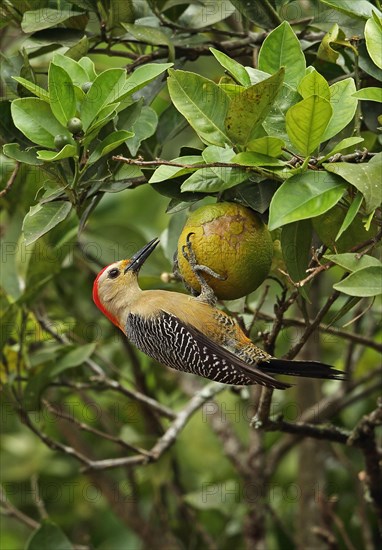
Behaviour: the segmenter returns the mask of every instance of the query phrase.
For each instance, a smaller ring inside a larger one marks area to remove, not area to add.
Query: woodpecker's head
[[[145,261],[159,243],[159,239],[153,239],[133,256],[131,259],[118,261],[102,269],[98,274],[93,285],[93,299],[98,308],[117,326],[122,330],[124,330],[123,326],[126,321],[126,317],[130,306],[136,298],[140,291],[138,284],[137,277],[140,269]]]

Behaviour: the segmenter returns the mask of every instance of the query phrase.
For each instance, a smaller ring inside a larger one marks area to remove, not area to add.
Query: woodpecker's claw
[[[201,289],[200,293],[197,297],[198,300],[214,305],[216,303],[217,299],[212,289],[206,281],[202,273],[205,273],[219,280],[224,280],[226,278],[217,273],[207,266],[197,263],[195,252],[194,252],[190,238],[195,233],[191,232],[187,235],[186,244],[182,248],[182,254],[189,264],[200,285]]]

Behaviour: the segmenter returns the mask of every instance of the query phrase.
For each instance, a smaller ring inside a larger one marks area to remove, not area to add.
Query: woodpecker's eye
[[[109,278],[113,279],[117,278],[120,274],[120,273],[119,269],[115,268],[114,268],[109,271],[108,276]]]

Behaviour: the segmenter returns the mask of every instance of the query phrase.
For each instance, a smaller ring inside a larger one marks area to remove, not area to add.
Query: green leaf
[[[277,188],[276,181],[267,179],[269,180],[262,180],[258,182],[252,181],[248,181],[229,189],[223,193],[222,200],[230,202],[239,202],[262,214],[268,210],[271,200]]]
[[[83,57],[78,61],[78,65],[85,71],[85,78],[88,78],[83,83],[81,78],[83,78],[82,74],[77,76],[81,77],[79,80],[75,79],[73,74],[65,67],[67,71],[71,76],[74,83],[77,84],[81,83],[82,84],[87,81],[91,81],[92,82],[96,79],[97,75],[95,68],[94,62],[88,57]],[[56,65],[58,63],[55,61]]]
[[[363,297],[349,297],[348,299],[347,297],[345,304],[337,311],[333,312],[333,315],[328,318],[327,325],[331,326],[335,323],[336,323],[350,311],[359,303],[362,298]]]
[[[366,213],[368,214],[380,206],[382,199],[382,192],[380,184],[380,179],[382,171],[382,153],[379,153],[367,163],[352,164],[343,162],[339,163],[330,163],[324,165],[326,170],[341,177],[358,189],[363,195],[365,199]]]
[[[148,106],[144,106],[141,111],[140,115],[137,121],[133,124],[132,129],[134,136],[127,140],[126,144],[130,151],[131,155],[135,156],[141,144],[141,142],[150,137],[155,133],[158,123],[158,117],[156,113],[152,108]]]
[[[73,83],[68,73],[61,67],[52,63],[49,66],[48,78],[50,101],[50,105],[53,113],[59,122],[65,127],[68,121],[68,120],[76,115],[76,100]]]
[[[78,42],[72,46],[65,52],[65,56],[74,60],[74,61],[78,61],[82,59],[88,52],[90,46],[88,37],[85,34]]]
[[[281,156],[283,152],[281,148],[285,147],[285,142],[281,139],[274,137],[267,136],[255,139],[250,142],[247,147],[248,151],[260,153],[269,156],[278,158],[277,157]]]
[[[149,180],[149,184],[160,182],[192,172],[196,170],[191,168],[184,168],[176,166],[170,166],[162,165],[157,168]],[[185,165],[199,164],[204,163],[203,156],[191,155],[189,156],[179,157],[172,160],[172,162],[176,163],[187,164]]]
[[[328,101],[318,96],[314,95],[303,100],[290,108],[286,115],[286,129],[290,139],[293,144],[302,155],[307,156],[313,153],[323,140],[323,135],[332,115],[332,109]]]
[[[21,150],[19,143],[8,143],[3,146],[3,153],[7,156],[16,160],[22,163],[32,165],[41,165],[44,163],[38,159],[36,153],[35,149],[25,150]]]
[[[339,230],[334,240],[337,241],[346,230],[350,226],[357,214],[359,210],[363,200],[363,195],[358,190],[356,196],[354,199],[348,210]]]
[[[61,201],[48,202],[50,203],[39,204],[31,208],[24,218],[22,230],[23,230],[26,246],[30,245],[61,222],[67,218],[72,208],[72,203]]]
[[[229,163],[235,154],[232,148],[224,148],[216,146],[208,146],[203,150],[202,155],[203,158],[206,163],[215,163],[213,162]],[[211,167],[211,169],[220,179],[226,183],[228,183],[231,181],[232,173],[233,168],[229,167]]]
[[[107,180],[100,186],[99,190],[110,193],[116,193],[131,187],[136,179],[142,177],[143,173],[138,166],[132,165],[123,164],[111,181]]]
[[[373,101],[382,103],[382,88],[376,87],[370,87],[361,89],[352,95],[355,97],[358,99],[363,100]]]
[[[305,73],[305,57],[302,51],[300,43],[288,22],[285,21],[275,29],[268,35],[260,49],[258,67],[261,70],[272,74],[278,71],[281,67],[285,67],[285,83],[289,84],[292,88],[296,89],[298,84]]]
[[[27,80],[21,77],[18,77],[12,76],[13,79],[24,86],[27,90],[31,92],[38,97],[43,100],[49,102],[49,93],[45,90],[39,86],[34,83]]]
[[[320,159],[320,163],[326,160],[335,154],[364,141],[364,138],[360,137],[350,137],[342,140],[327,154],[325,155],[323,159]]]
[[[79,61],[75,61],[71,58],[61,53],[56,53],[53,57],[52,63],[59,66],[67,72],[71,79],[74,85],[81,87],[87,81],[92,80],[89,76],[85,68],[82,66],[81,61],[86,64],[83,60]],[[85,59],[90,59],[86,57]]]
[[[354,0],[321,0],[322,3],[327,5],[351,17],[354,17],[362,19],[366,19],[372,16],[373,10],[381,14],[368,0],[357,0],[355,3]]]
[[[172,67],[174,63],[153,63],[138,67],[129,78],[127,78],[125,85],[122,91],[122,95],[117,100],[123,100],[127,95],[131,95],[156,78],[168,69]]]
[[[93,353],[96,347],[96,343],[92,343],[79,346],[66,346],[63,351],[62,355],[56,360],[54,366],[50,369],[49,373],[50,379],[55,377],[70,368],[76,367],[82,365]]]
[[[267,72],[262,71],[258,69],[256,69],[252,67],[246,66],[245,68],[250,78],[250,81],[251,85],[257,84],[257,83],[262,81],[270,77],[271,75]]]
[[[185,27],[190,28],[201,28],[212,25],[221,21],[232,15],[235,11],[235,9],[230,2],[223,0],[214,0],[214,3],[202,2],[190,2],[188,6],[179,18],[178,22]]]
[[[282,252],[289,276],[291,277],[292,281],[297,282],[303,280],[307,275],[306,271],[308,267],[312,238],[312,224],[310,219],[296,221],[296,222],[285,225],[282,229],[281,234],[281,242]],[[306,288],[302,286],[300,290],[305,299],[308,299]]]
[[[334,43],[334,44],[338,43],[342,44],[345,40],[346,36],[342,29],[341,30],[336,22],[332,28],[328,31],[322,40],[317,53],[318,58],[332,63],[336,63],[339,56],[339,52],[332,48],[331,44]]]
[[[251,82],[250,78],[247,72],[243,66],[239,63],[222,52],[214,48],[210,48],[210,50],[221,66],[227,70],[229,74],[233,77],[236,82],[244,86],[250,86]]]
[[[365,29],[365,33],[366,47],[369,54],[372,60],[376,66],[382,69],[382,25],[380,20],[376,17],[372,17],[366,22]]]
[[[382,82],[382,70],[376,66],[370,57],[366,47],[366,44],[361,42],[358,46],[359,58],[359,66],[363,71],[377,80]]]
[[[176,71],[169,69],[168,87],[171,99],[175,106],[182,114],[197,133],[202,141],[207,144],[223,146],[230,143],[224,124],[228,111],[230,101],[227,95],[212,81],[199,75],[189,72],[178,70]]]
[[[307,74],[301,81],[297,89],[301,96],[305,99],[313,95],[319,96],[329,101],[330,101],[330,89],[328,84],[325,78],[319,73],[315,69]]]
[[[123,89],[126,79],[126,72],[122,69],[108,69],[100,74],[94,81],[83,102],[81,110],[81,118],[84,130],[86,132],[90,125],[97,116],[103,107],[107,105],[118,101],[118,97]]]
[[[286,129],[286,114],[290,107],[294,105],[300,101],[300,96],[297,91],[293,90],[290,86],[284,84],[270,112],[263,123],[263,127],[269,136],[276,136],[285,141],[286,145],[291,150],[293,146],[289,139]]]
[[[33,373],[33,376],[29,377],[28,381],[25,388],[23,395],[23,405],[27,411],[37,411],[41,409],[41,397],[44,390],[50,382],[49,370],[51,367],[52,363],[43,365],[43,369]],[[53,355],[52,359],[55,357]]]
[[[217,175],[217,169],[206,168],[202,168],[193,173],[182,185],[180,190],[183,192],[187,191],[207,193],[216,193],[235,186],[245,181],[248,177],[244,170],[232,168],[230,171],[224,174]]]
[[[371,297],[378,295],[382,293],[382,265],[377,266],[372,266],[357,270],[340,282],[333,285],[333,288],[350,296]]]
[[[44,520],[38,528],[32,534],[28,542],[25,550],[73,550],[72,544],[60,528],[55,524],[49,520]]]
[[[97,146],[90,156],[87,164],[90,165],[97,161],[103,156],[107,154],[123,143],[134,135],[133,133],[124,130],[120,130],[112,133],[108,136],[100,143]]]
[[[223,185],[223,180],[210,168],[200,168],[182,183],[181,188],[182,192],[188,191],[206,193],[216,193],[222,190]]]
[[[175,55],[175,50],[173,42],[171,36],[167,35],[164,31],[159,28],[151,26],[140,25],[135,23],[129,23],[121,22],[122,27],[124,27],[133,37],[142,42],[156,46],[161,45],[167,46],[169,53],[169,59],[174,61]]]
[[[336,135],[351,122],[355,114],[357,107],[357,99],[352,96],[356,91],[355,83],[353,78],[349,78],[338,82],[329,87],[331,95],[330,103],[333,110],[332,118],[329,122],[322,138],[324,142]]]
[[[21,27],[24,33],[34,33],[34,32],[53,27],[58,27],[63,22],[75,16],[77,14],[72,10],[44,8],[42,9],[27,11],[23,14],[23,18],[21,23]]]
[[[67,128],[59,123],[52,112],[49,104],[43,100],[36,98],[21,98],[13,101],[11,105],[11,110],[13,119],[15,126],[31,140],[39,145],[54,149],[54,137],[58,134],[62,134],[71,139],[71,135]]]
[[[329,260],[338,265],[347,271],[353,272],[367,267],[376,266],[382,266],[381,262],[376,258],[368,255],[364,255],[360,257],[355,253],[345,253],[341,254],[325,254],[324,258]]]
[[[281,88],[285,72],[284,68],[280,68],[278,72],[270,77],[246,89],[232,98],[228,110],[225,121],[225,126],[227,133],[234,143],[245,146],[256,137],[258,128],[268,114]]]
[[[99,130],[106,124],[115,117],[117,113],[117,109],[120,103],[111,103],[102,108],[92,122],[87,131],[87,135],[85,141],[86,144],[93,139],[95,134],[98,134]]]
[[[276,192],[273,198],[270,206],[269,227],[271,231],[288,223],[317,216],[329,210],[339,201],[346,189],[346,185],[337,176],[320,171],[310,171],[294,176],[293,176],[283,183]]]
[[[260,153],[252,152],[247,151],[239,153],[232,158],[231,162],[241,164],[245,166],[278,166],[283,167],[285,166],[285,162],[277,158],[266,155]]]
[[[120,29],[123,25],[122,21],[123,22],[133,22],[135,18],[135,12],[133,2],[132,0],[125,0],[122,2],[119,0],[110,0],[110,9],[108,15],[108,28],[110,27],[112,30],[112,35],[120,36]]]
[[[37,155],[40,160],[47,162],[51,162],[67,158],[75,157],[77,154],[77,149],[75,145],[67,144],[58,152],[47,150],[41,150],[37,151]]]
[[[243,16],[244,20],[247,19],[255,23],[255,25],[265,29],[271,29],[281,22],[281,18],[271,4],[271,2],[251,2],[247,0],[231,0],[231,2]]]

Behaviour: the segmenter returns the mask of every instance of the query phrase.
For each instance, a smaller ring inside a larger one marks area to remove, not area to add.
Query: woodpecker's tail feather
[[[282,374],[294,376],[313,378],[323,379],[346,380],[346,374],[336,369],[329,365],[314,361],[294,360],[290,360],[271,358],[270,360],[259,362],[258,367],[271,374]]]

